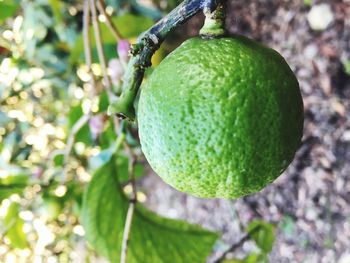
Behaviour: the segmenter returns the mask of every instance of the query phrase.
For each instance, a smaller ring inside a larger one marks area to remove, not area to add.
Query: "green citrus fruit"
[[[162,179],[175,188],[198,197],[211,198],[215,197],[230,198],[237,198],[260,190],[279,176],[287,167],[293,159],[295,153],[301,143],[303,124],[303,103],[297,79],[282,56],[273,50],[242,36],[211,39],[192,38],[188,40],[164,59],[154,71],[141,91],[138,107],[138,117],[139,133],[142,149],[151,166]]]

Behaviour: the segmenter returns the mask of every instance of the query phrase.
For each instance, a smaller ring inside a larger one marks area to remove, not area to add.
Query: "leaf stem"
[[[134,172],[134,168],[136,160],[136,158],[130,146],[124,140],[124,147],[128,153],[129,157],[128,169],[128,173],[131,187],[132,187],[132,195],[130,199],[129,200],[129,205],[127,213],[123,235],[120,263],[126,263],[127,256],[128,244],[132,222],[133,217],[134,213],[135,205],[137,201],[137,195],[136,182]]]
[[[122,246],[121,250],[121,254],[120,263],[126,263],[128,246],[129,236],[131,228],[132,221],[135,207],[135,202],[130,202],[129,205],[126,218],[124,230],[123,235]]]

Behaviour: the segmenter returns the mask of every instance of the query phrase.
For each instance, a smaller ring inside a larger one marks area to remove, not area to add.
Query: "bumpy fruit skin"
[[[272,182],[288,167],[301,143],[303,124],[303,103],[297,79],[283,57],[273,50],[242,36],[206,40],[199,38],[193,38],[186,41],[178,48],[166,57],[154,71],[141,90],[138,108],[139,135],[143,152],[154,171],[166,182],[178,190],[203,198],[236,198],[259,191]]]

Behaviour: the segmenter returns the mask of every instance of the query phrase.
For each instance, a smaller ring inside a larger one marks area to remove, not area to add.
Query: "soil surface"
[[[286,59],[296,74],[302,91],[305,110],[305,116],[303,144],[298,152],[294,161],[283,175],[261,192],[238,200],[207,200],[195,198],[179,192],[167,185],[157,176],[152,173],[141,181],[141,188],[147,195],[146,205],[160,214],[170,217],[183,219],[223,233],[222,239],[215,248],[213,259],[228,247],[224,244],[234,244],[244,235],[244,228],[251,220],[259,218],[275,224],[277,228],[276,242],[270,255],[270,262],[296,262],[319,263],[337,262],[346,263],[350,262],[350,96],[350,72],[346,73],[345,60],[350,61],[350,1],[313,1],[313,7],[323,4],[328,6],[333,19],[326,28],[318,31],[312,30],[308,18],[311,8],[301,0],[285,1],[259,0],[230,0],[228,6],[227,27],[230,32],[246,35],[262,42],[280,52]],[[243,257],[247,252],[256,250],[254,242],[246,242],[241,248],[235,251],[234,257]],[[196,34],[202,18],[197,16],[187,26],[191,34]],[[321,24],[328,14],[314,15],[313,20],[319,19]]]

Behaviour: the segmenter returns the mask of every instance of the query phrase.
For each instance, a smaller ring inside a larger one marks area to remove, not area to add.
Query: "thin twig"
[[[67,164],[69,156],[72,150],[72,149],[75,139],[76,134],[79,132],[82,127],[86,124],[90,117],[90,114],[87,114],[83,115],[76,121],[71,130],[68,138],[64,154],[64,164]]]
[[[89,33],[90,15],[90,7],[89,0],[85,0],[84,2],[83,21],[83,33],[84,43],[85,61],[88,68],[88,72],[92,78],[90,78],[90,81],[94,81],[94,77],[93,79],[92,74],[91,67],[92,63],[91,46]]]
[[[92,22],[94,31],[96,46],[100,63],[104,81],[105,87],[109,98],[113,98],[114,96],[113,92],[112,91],[112,86],[111,82],[107,73],[107,69],[106,60],[103,48],[100,29],[97,17],[97,13],[96,9],[95,0],[90,0],[92,18]]]
[[[97,7],[100,13],[104,15],[106,19],[105,23],[110,30],[112,34],[115,38],[118,41],[122,39],[122,36],[118,30],[113,23],[109,15],[106,13],[104,1],[102,0],[98,0],[97,3]]]
[[[260,227],[257,227],[255,228],[243,236],[238,242],[233,244],[220,256],[215,260],[214,259],[213,263],[219,263],[223,260],[225,259],[228,254],[233,252],[237,249],[241,247],[244,243],[250,239],[253,234],[259,230],[260,230]]]
[[[101,70],[103,75],[104,83],[105,88],[108,96],[109,103],[111,104],[114,99],[115,95],[113,94],[111,82],[107,72],[106,60],[103,48],[100,29],[99,24],[97,19],[97,15],[95,2],[94,0],[90,0],[91,8],[92,20],[93,26],[96,45],[99,59],[101,66]],[[117,134],[118,134],[119,126],[119,122],[118,118],[114,114],[113,119],[114,129],[116,133]]]
[[[129,156],[128,171],[129,178],[132,189],[132,195],[129,201],[129,205],[126,219],[124,229],[122,244],[120,263],[126,263],[127,256],[128,244],[130,233],[135,205],[137,201],[137,195],[136,182],[134,173],[134,169],[136,158],[130,147],[127,143],[128,142],[124,142],[124,147],[128,153]]]
[[[92,55],[90,37],[89,33],[90,15],[90,7],[89,0],[85,0],[84,3],[83,24],[83,33],[84,45],[85,59],[86,65],[88,69],[88,74],[90,75],[90,79],[89,81],[93,92],[90,92],[90,100],[93,101],[93,99],[96,93],[96,84],[94,75],[92,69]]]
[[[131,183],[132,191],[132,196],[129,201],[129,205],[126,218],[122,242],[121,254],[120,263],[126,263],[128,246],[129,239],[133,216],[135,208],[135,205],[137,201],[137,196],[136,183],[134,173],[134,167],[136,159],[134,154],[129,146],[125,140],[124,142],[124,147],[127,151],[129,155],[128,172],[129,178]]]
[[[248,240],[249,240],[250,236],[251,235],[247,234],[243,236],[238,242],[231,245],[229,249],[228,249],[220,256],[214,261],[212,262],[215,263],[219,263],[226,258],[227,254],[234,252],[234,251],[240,247]]]
[[[135,207],[135,203],[130,201],[127,213],[126,219],[123,236],[121,254],[120,263],[126,263],[127,256],[128,244],[131,227],[132,220],[134,212]]]

